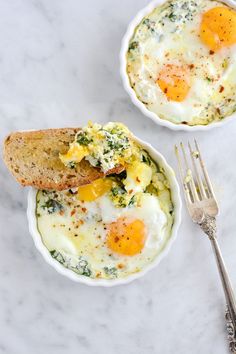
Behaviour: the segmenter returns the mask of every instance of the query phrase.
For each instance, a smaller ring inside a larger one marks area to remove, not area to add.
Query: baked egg
[[[174,211],[169,184],[163,168],[153,161],[147,152],[133,139],[132,135],[126,127],[119,123],[110,123],[102,127],[101,125],[89,123],[89,125],[80,131],[71,145],[67,154],[60,156],[64,163],[73,168],[80,158],[80,153],[85,147],[89,153],[83,156],[96,165],[99,160],[99,165],[104,171],[117,164],[124,163],[124,172],[98,179],[89,184],[71,190],[61,191],[38,191],[36,212],[38,230],[44,244],[53,258],[67,268],[83,276],[105,279],[123,278],[140,271],[156,259],[170,237],[174,216]],[[107,155],[112,156],[107,163],[104,159],[104,148]],[[120,139],[124,139],[125,149],[120,148]],[[112,146],[108,146],[112,134]],[[87,140],[84,146],[85,136]]]
[[[236,110],[236,10],[222,2],[207,0],[171,0],[155,8],[151,13],[144,17],[135,30],[130,40],[126,58],[127,64],[127,72],[131,86],[137,97],[145,106],[149,110],[161,118],[176,124],[199,125],[206,125],[214,121],[219,121],[233,114]]]

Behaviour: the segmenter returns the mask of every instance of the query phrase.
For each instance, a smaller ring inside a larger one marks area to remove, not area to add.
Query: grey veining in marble
[[[183,220],[177,240],[170,252],[157,269],[129,285],[112,288],[92,288],[74,283],[60,275],[47,265],[35,248],[29,234],[25,212],[27,191],[16,184],[1,161],[0,166],[0,335],[0,354],[88,354],[173,354],[227,354],[227,347],[224,318],[224,301],[209,242],[191,222],[184,209]],[[147,4],[147,0],[89,0],[85,1],[71,0],[0,0],[0,141],[11,130],[68,126],[81,126],[89,120],[104,122],[111,120],[120,120],[127,124],[137,135],[153,144],[167,159],[172,166],[176,168],[173,145],[176,141],[192,138],[192,134],[171,131],[157,126],[142,115],[132,104],[123,89],[119,75],[119,53],[121,40],[127,25],[137,11]],[[221,208],[221,213],[218,220],[220,244],[236,288],[236,220],[234,207],[236,203],[236,144],[235,140],[236,122],[233,121],[221,129],[195,134],[201,144]]]

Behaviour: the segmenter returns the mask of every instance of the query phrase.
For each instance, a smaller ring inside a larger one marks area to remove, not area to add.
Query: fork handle
[[[216,222],[216,218],[208,215],[204,215],[203,222],[199,223],[201,227],[205,234],[207,234],[211,242],[218,268],[221,280],[225,295],[227,307],[226,308],[226,319],[229,344],[230,351],[236,354],[236,302],[232,285],[226,268],[220,248],[217,241]]]
[[[228,337],[230,350],[232,353],[236,353],[236,302],[231,282],[225,265],[219,245],[217,241],[216,236],[212,237],[209,237],[212,245],[218,268],[225,295],[227,305],[226,308],[226,317]]]

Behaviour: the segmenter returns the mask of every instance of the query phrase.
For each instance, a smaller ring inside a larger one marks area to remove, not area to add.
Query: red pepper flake
[[[221,94],[224,90],[224,86],[221,85],[219,91]]]
[[[139,178],[140,177],[136,177],[136,180],[139,184],[141,182]]]
[[[216,108],[217,113],[220,114],[221,114],[220,109],[218,108]]]
[[[124,268],[124,264],[120,263],[119,265],[118,263],[118,268],[120,269]]]
[[[190,64],[189,67],[191,69],[195,68],[194,67],[194,64]]]
[[[60,210],[59,214],[62,216],[64,215],[64,210]]]
[[[131,189],[131,191],[130,189],[128,193],[131,194],[133,193],[133,189]]]
[[[78,220],[75,226],[75,229],[78,229],[83,223],[84,225],[84,221],[82,220]]]
[[[76,210],[74,209],[72,210],[70,215],[73,216],[76,212]]]
[[[82,212],[86,213],[87,211],[88,210],[84,207],[82,207]]]
[[[216,53],[212,50],[210,50],[209,53],[211,55],[215,54]]]

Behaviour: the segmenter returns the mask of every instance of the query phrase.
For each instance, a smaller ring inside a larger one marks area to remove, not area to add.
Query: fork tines
[[[180,174],[185,193],[185,195],[187,202],[192,203],[214,197],[214,194],[212,186],[205,166],[201,155],[197,141],[194,138],[194,149],[188,141],[188,147],[190,158],[187,157],[187,154],[183,143],[181,142],[179,147],[175,144],[175,152],[177,157]]]

